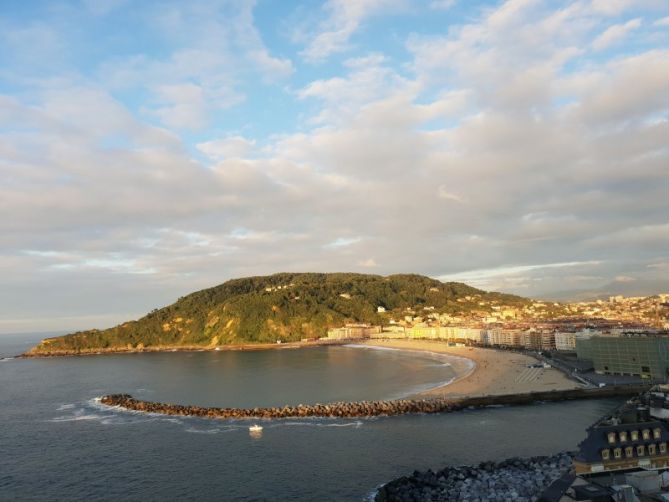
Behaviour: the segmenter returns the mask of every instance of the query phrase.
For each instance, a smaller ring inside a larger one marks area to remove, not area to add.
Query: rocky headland
[[[93,329],[44,339],[24,355],[29,356],[71,355],[199,348],[212,349],[241,344],[272,344],[278,342],[299,342],[305,339],[317,339],[327,335],[328,329],[341,327],[348,323],[366,323],[378,326],[387,323],[388,311],[402,312],[417,305],[430,305],[436,313],[457,314],[481,310],[484,302],[486,311],[492,312],[493,305],[526,306],[530,300],[511,295],[482,291],[461,283],[446,283],[424,276],[405,274],[386,276],[346,273],[280,273],[274,275],[234,279],[214,287],[192,293],[163,308],[153,310],[139,320],[131,320],[107,329]]]
[[[447,467],[436,472],[430,470],[423,472],[416,471],[411,475],[396,479],[379,488],[375,496],[375,502],[445,501],[444,500],[501,502],[514,501],[537,501],[549,485],[572,469],[572,453],[560,453],[549,457],[513,458],[498,463],[484,462],[474,466]]]

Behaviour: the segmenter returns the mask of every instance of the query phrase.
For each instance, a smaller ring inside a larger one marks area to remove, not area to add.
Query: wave
[[[344,347],[364,349],[384,351],[391,351],[395,352],[412,351],[408,350],[395,348],[376,346],[367,345],[359,344],[345,344],[341,346]]]
[[[65,416],[61,416],[48,420],[50,422],[69,422],[73,421],[92,420],[101,420],[104,418],[98,415],[94,415],[74,414],[76,415]]]
[[[467,366],[467,369],[471,369],[475,367],[476,363],[470,359],[466,357],[443,353],[416,349],[383,347],[370,345],[356,344],[346,344],[341,347],[344,347],[383,351],[388,351],[414,354],[427,356],[442,362],[442,366],[452,366],[451,362],[456,361],[460,362]]]
[[[56,411],[65,411],[71,414],[62,414],[48,420],[48,422],[60,423],[84,421],[97,422],[102,425],[111,426],[129,425],[153,422],[168,423],[183,427],[183,431],[187,433],[211,435],[234,432],[248,432],[249,419],[229,420],[219,420],[214,426],[208,426],[211,422],[200,417],[193,417],[189,416],[177,417],[170,416],[159,413],[150,413],[102,404],[101,397],[94,397],[78,404],[72,403],[61,404]],[[301,419],[281,419],[268,423],[264,426],[269,429],[296,426],[323,428],[332,427],[349,427],[358,428],[362,427],[365,421],[373,420],[373,418],[350,421],[345,419],[326,419],[319,417],[305,417]]]
[[[214,428],[210,429],[200,429],[193,427],[189,427],[184,430],[188,433],[203,434],[212,434],[225,433],[234,432],[241,429],[241,427]]]
[[[358,420],[351,422],[341,423],[335,422],[329,423],[323,422],[310,420],[301,421],[279,422],[268,427],[271,428],[275,428],[285,426],[297,426],[320,427],[352,427],[359,428],[363,426],[364,422],[360,420]]]
[[[438,361],[438,363],[426,365],[426,367],[451,367],[457,374],[447,380],[436,382],[430,382],[417,385],[405,391],[403,391],[388,398],[390,400],[402,399],[419,394],[431,391],[451,384],[456,380],[467,376],[472,373],[476,367],[476,363],[472,360],[466,357],[430,351],[414,349],[383,347],[370,345],[356,344],[347,344],[342,346],[353,348],[397,352],[423,356]],[[456,371],[452,364],[457,361],[463,370]]]

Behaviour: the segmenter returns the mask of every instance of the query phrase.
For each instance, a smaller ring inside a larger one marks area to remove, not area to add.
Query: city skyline
[[[138,316],[190,292],[238,277],[286,271],[347,271],[380,274],[417,273],[535,298],[574,298],[597,291],[639,295],[665,292],[669,278],[668,161],[669,7],[664,1],[599,0],[552,2],[535,0],[479,1],[331,0],[317,3],[221,1],[157,2],[72,0],[59,2],[8,2],[0,15],[3,51],[0,55],[0,205],[2,209],[0,333],[104,327]]]

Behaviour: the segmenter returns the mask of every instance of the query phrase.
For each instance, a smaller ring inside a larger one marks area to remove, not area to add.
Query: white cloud
[[[567,262],[532,265],[505,266],[494,268],[475,270],[440,276],[439,279],[445,281],[463,281],[472,282],[497,278],[497,277],[510,276],[531,271],[546,269],[578,267],[586,266],[599,265],[600,261],[587,261],[583,262]]]
[[[157,101],[162,104],[150,112],[160,118],[163,123],[169,127],[179,129],[199,129],[205,126],[207,122],[207,101],[202,87],[194,84],[176,84],[159,86],[155,90]]]
[[[249,157],[255,146],[256,140],[246,138],[241,136],[230,136],[230,137],[199,143],[196,145],[199,150],[213,160],[220,160],[234,158],[240,158]]]
[[[625,275],[619,275],[614,278],[614,282],[624,283],[635,282],[637,279],[633,277]]]
[[[655,20],[653,24],[654,25],[656,26],[669,27],[669,16]]]
[[[160,9],[152,7],[139,11],[137,15],[153,16],[150,24],[161,31],[173,48],[168,54],[162,57],[133,54],[103,62],[99,69],[100,81],[114,90],[146,89],[153,95],[145,112],[158,118],[170,128],[199,130],[209,124],[212,116],[216,111],[231,108],[245,101],[246,95],[242,82],[249,74],[258,75],[267,86],[288,77],[295,71],[292,62],[289,58],[273,56],[265,45],[255,25],[253,13],[254,2],[201,2],[175,3]]]
[[[323,7],[328,14],[326,20],[320,25],[318,33],[314,36],[302,53],[306,60],[312,62],[322,61],[332,54],[342,52],[348,49],[349,39],[358,30],[365,19],[373,15],[380,14],[396,9],[405,3],[401,0],[327,0]]]
[[[630,32],[639,28],[642,22],[640,18],[636,18],[628,21],[625,23],[611,26],[598,36],[592,43],[593,48],[598,51],[606,49],[612,45],[618,43],[626,37]]]
[[[438,194],[439,198],[460,203],[465,202],[464,198],[454,193],[448,191],[447,187],[444,185],[440,185],[438,188]]]
[[[356,237],[348,238],[344,237],[340,237],[324,246],[327,248],[344,248],[352,245],[361,241],[363,239],[360,237]]]
[[[602,14],[608,16],[614,16],[618,15],[626,10],[638,5],[642,2],[638,0],[591,0],[590,9],[597,14]]]

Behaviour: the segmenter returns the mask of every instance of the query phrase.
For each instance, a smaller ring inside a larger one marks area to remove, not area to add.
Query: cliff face
[[[176,347],[204,347],[237,343],[255,343],[298,340],[302,338],[324,336],[329,328],[340,326],[347,322],[382,323],[384,314],[377,313],[377,307],[382,306],[388,311],[425,306],[434,307],[434,312],[453,313],[479,309],[480,300],[495,301],[509,305],[521,305],[528,301],[518,297],[496,293],[487,293],[460,283],[444,283],[427,277],[415,275],[395,275],[386,277],[374,275],[349,274],[282,273],[274,275],[231,280],[218,286],[193,293],[164,308],[154,310],[139,320],[127,322],[107,330],[90,330],[44,340],[27,354],[36,355]]]

